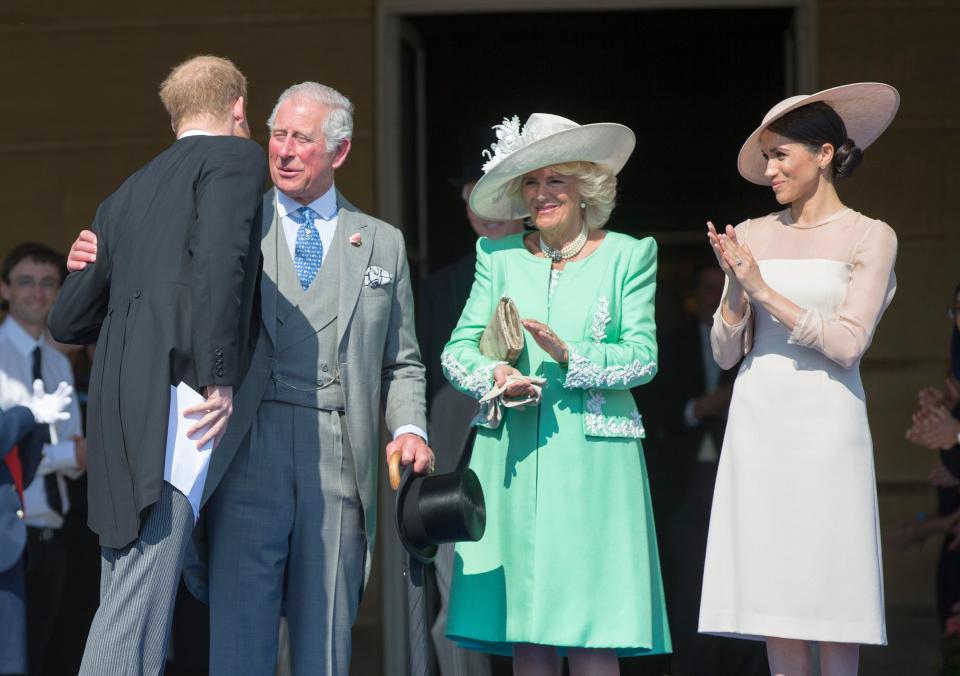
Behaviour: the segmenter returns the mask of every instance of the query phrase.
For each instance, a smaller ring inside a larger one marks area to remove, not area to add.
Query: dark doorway
[[[607,227],[624,233],[658,235],[668,276],[677,244],[696,241],[697,247],[679,246],[690,255],[710,253],[698,238],[707,219],[733,223],[777,208],[768,190],[747,183],[738,175],[734,161],[741,144],[773,103],[785,97],[793,70],[791,9],[761,9],[516,13],[407,17],[419,35],[425,54],[424,84],[429,256],[419,273],[435,270],[470,251],[475,237],[465,222],[463,201],[448,179],[460,175],[465,163],[480,161],[480,152],[494,140],[491,126],[515,114],[523,121],[531,112],[551,112],[581,122],[616,121],[630,126],[638,136],[637,150],[621,174],[619,203]]]

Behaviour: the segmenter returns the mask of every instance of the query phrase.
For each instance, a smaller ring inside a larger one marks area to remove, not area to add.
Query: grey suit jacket
[[[359,236],[361,245],[345,247],[340,267],[338,324],[338,361],[345,401],[345,415],[364,514],[368,553],[365,574],[369,574],[376,529],[378,471],[385,458],[378,437],[381,405],[389,431],[409,423],[425,429],[425,378],[415,335],[413,298],[403,235],[398,229],[360,211],[337,192],[338,213],[337,228]],[[234,411],[226,433],[212,456],[203,498],[204,503],[216,489],[241,443],[249,443],[248,433],[270,377],[276,332],[277,304],[277,240],[280,230],[274,189],[269,190],[263,198],[263,274],[261,284],[261,311],[263,324],[247,376],[235,396]],[[389,273],[393,282],[376,288],[363,285],[367,267],[376,265]]]

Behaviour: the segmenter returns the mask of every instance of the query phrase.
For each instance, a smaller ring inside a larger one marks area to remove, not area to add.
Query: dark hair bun
[[[835,149],[832,165],[834,170],[834,176],[838,178],[845,178],[851,175],[857,166],[862,162],[863,156],[862,152],[851,138],[847,138],[840,146]]]

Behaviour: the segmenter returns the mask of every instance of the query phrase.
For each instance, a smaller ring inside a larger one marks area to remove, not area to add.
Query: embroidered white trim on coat
[[[605,296],[600,296],[597,303],[597,308],[594,315],[591,332],[594,343],[601,343],[606,337],[606,326],[612,320],[609,311],[609,302]]]
[[[635,360],[627,364],[604,367],[598,365],[570,349],[570,357],[564,387],[569,389],[576,388],[588,389],[593,388],[608,388],[620,385],[625,386],[637,379],[645,377],[656,372],[657,364],[653,361],[645,363],[639,360]]]
[[[471,373],[466,366],[454,357],[452,353],[444,351],[441,358],[441,364],[448,378],[461,390],[465,390],[479,400],[493,385],[493,369],[502,362],[493,362],[482,366]]]
[[[645,437],[645,431],[640,414],[635,411],[631,413],[629,419],[617,418],[603,414],[602,408],[606,401],[601,391],[597,390],[589,390],[586,392],[585,407],[586,411],[584,420],[587,434],[595,436],[641,438]]]

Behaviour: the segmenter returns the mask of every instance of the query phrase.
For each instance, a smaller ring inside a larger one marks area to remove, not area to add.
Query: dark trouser
[[[43,673],[45,659],[51,647],[51,641],[60,613],[68,563],[66,544],[61,530],[28,527],[26,569],[26,591],[28,663],[29,673],[35,675]]]
[[[668,540],[666,544],[670,584],[666,597],[677,672],[679,676],[763,676],[768,674],[764,642],[715,637],[697,633],[707,537],[717,466],[716,462],[697,462],[684,493],[684,498],[671,521]]]
[[[26,615],[24,605],[24,559],[22,555],[15,564],[6,570],[0,572],[0,674],[19,674],[26,673]]]

